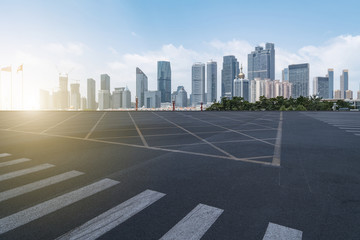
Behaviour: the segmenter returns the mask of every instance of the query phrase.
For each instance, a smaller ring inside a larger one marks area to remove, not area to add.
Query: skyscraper
[[[329,77],[315,77],[313,80],[313,95],[315,95],[322,98],[327,99],[329,99],[329,85],[330,85],[329,81]]]
[[[328,68],[328,74],[325,76],[328,77],[329,81],[329,86],[328,90],[329,90],[328,96],[329,99],[333,99],[334,95],[333,97],[334,89],[334,69],[330,68],[329,70]]]
[[[161,106],[161,92],[159,91],[145,91],[144,95],[145,103],[145,107],[148,108],[160,108]]]
[[[192,105],[194,106],[199,105],[206,102],[205,97],[205,64],[203,63],[194,63],[192,67]]]
[[[303,64],[296,64],[290,65],[288,66],[289,70],[289,81],[293,86],[292,97],[297,98],[301,96],[305,97],[309,96],[309,80],[310,76],[309,72],[309,66],[308,62]]]
[[[131,93],[129,89],[128,88],[127,86],[123,92],[122,105],[123,108],[131,108]]]
[[[221,74],[221,83],[222,81],[221,90],[221,97],[224,97],[231,98],[233,93],[233,82],[236,77],[239,73],[239,63],[235,57],[235,56],[230,55],[228,56],[224,56],[223,59],[223,68]]]
[[[288,81],[289,81],[289,69],[288,68],[284,68],[282,71],[282,80],[283,82]]]
[[[112,106],[113,104],[112,108],[115,109],[119,109],[123,107],[123,102],[122,104],[123,97],[123,93],[125,89],[124,87],[119,87],[121,88],[115,88],[114,92],[113,90],[112,99]]]
[[[45,110],[50,109],[50,95],[49,91],[48,91],[41,89],[39,91],[40,105],[40,109]]]
[[[334,98],[337,99],[341,99],[341,92],[338,88],[337,90],[335,90],[334,94]]]
[[[76,110],[80,109],[81,107],[81,101],[80,88],[80,84],[78,83],[72,83],[74,84],[70,84],[70,108]]]
[[[90,109],[96,109],[96,102],[95,98],[96,88],[96,83],[94,79],[90,78],[88,79],[87,80],[87,108]]]
[[[266,43],[265,48],[259,46],[255,47],[255,51],[253,51],[249,54],[248,55],[248,76],[249,80],[254,80],[255,78],[264,79],[269,79],[274,80],[275,78],[275,53],[274,44],[272,43]]]
[[[175,105],[178,107],[187,107],[187,93],[184,88],[183,86],[177,93],[175,100]]]
[[[341,98],[343,98],[343,100],[346,96],[346,92],[348,89],[348,82],[349,78],[348,73],[348,69],[347,71],[346,69],[342,71],[342,75],[340,77],[340,84]]]
[[[349,99],[352,100],[353,98],[353,91],[351,90],[346,90],[345,95],[345,99]]]
[[[212,102],[216,101],[217,97],[217,63],[218,62],[210,60],[212,61],[207,62],[207,102],[211,103]]]
[[[58,97],[58,104],[57,108],[62,109],[68,109],[69,105],[69,101],[68,82],[68,74],[59,74],[59,91],[57,95]]]
[[[144,92],[147,91],[148,91],[148,79],[146,75],[144,74],[142,70],[137,67],[136,70],[136,96],[138,99],[138,107],[140,108],[144,106],[145,105],[144,98]]]
[[[234,90],[233,97],[240,97],[244,98],[245,101],[250,101],[250,91],[249,80],[245,79],[245,75],[242,71],[242,66],[241,66],[239,75],[238,76],[234,81]]]
[[[101,74],[100,79],[101,77],[101,89],[99,90],[109,90],[110,92],[110,76],[107,74]]]
[[[171,102],[171,69],[170,62],[166,61],[158,61],[157,66],[157,73],[158,87],[158,91],[162,92],[161,93],[161,102]]]

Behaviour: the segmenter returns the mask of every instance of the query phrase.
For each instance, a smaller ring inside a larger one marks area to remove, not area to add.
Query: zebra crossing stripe
[[[89,240],[96,239],[125,221],[144,209],[158,200],[164,196],[165,194],[150,190],[147,190],[109,210],[87,222],[81,226],[65,234],[58,238],[58,240],[73,239],[82,240],[80,239]]]
[[[104,179],[99,181],[76,190],[57,197],[44,202],[1,219],[0,220],[0,234],[2,234],[19,227],[28,223],[60,209],[97,193],[113,186],[120,182],[109,179]]]
[[[0,158],[5,157],[11,156],[11,154],[7,153],[0,153]]]
[[[21,159],[10,160],[12,161],[2,162],[0,163],[0,167],[3,167],[13,165],[20,163],[26,162],[31,160],[32,159],[24,158],[19,158]]]
[[[20,176],[35,172],[43,170],[49,168],[54,167],[54,165],[50,164],[42,164],[37,166],[29,168],[16,171],[0,175],[0,181],[2,181],[14,178]]]
[[[302,238],[302,231],[301,231],[276,224],[270,222],[268,225],[266,232],[263,238],[263,240],[301,240]]]
[[[17,196],[37,190],[60,182],[83,174],[82,172],[74,171],[71,171],[64,173],[51,177],[44,179],[25,185],[12,189],[5,191],[0,193],[0,202],[13,198]]]
[[[182,239],[191,240],[199,240],[206,232],[223,212],[224,210],[202,204],[199,204],[188,214],[179,222],[162,237],[161,240],[184,240]]]

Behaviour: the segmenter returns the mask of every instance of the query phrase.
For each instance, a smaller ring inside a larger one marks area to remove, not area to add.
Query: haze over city
[[[3,23],[0,44],[0,63],[2,67],[12,65],[13,69],[14,105],[19,107],[21,103],[21,93],[20,89],[21,75],[16,73],[16,69],[20,64],[24,65],[25,109],[35,109],[39,107],[39,89],[54,91],[58,86],[58,73],[63,72],[69,73],[69,83],[79,82],[81,95],[86,96],[86,78],[95,78],[99,90],[100,74],[107,73],[111,78],[111,88],[128,86],[132,93],[132,101],[135,100],[136,81],[135,70],[137,66],[145,72],[149,80],[149,89],[157,89],[157,61],[166,60],[171,62],[172,78],[172,92],[181,84],[187,91],[191,93],[191,65],[196,62],[206,62],[212,59],[218,63],[218,82],[220,82],[222,59],[224,55],[234,55],[244,67],[244,72],[247,76],[247,56],[256,46],[271,42],[275,43],[276,52],[275,71],[275,79],[281,79],[281,71],[290,64],[310,63],[310,80],[317,76],[324,76],[329,68],[334,68],[334,89],[340,89],[339,80],[342,69],[349,69],[349,87],[355,94],[359,90],[360,74],[360,34],[356,23],[360,21],[357,10],[359,3],[355,1],[346,1],[347,13],[340,16],[338,10],[343,7],[344,2],[332,1],[304,1],[293,3],[282,1],[254,3],[233,1],[184,1],[180,2],[158,1],[147,2],[141,1],[65,1],[50,3],[39,1],[1,1],[1,8],[6,10],[1,14],[0,18]],[[2,73],[2,102],[9,98],[9,75]],[[221,94],[221,87],[217,88],[218,101]]]

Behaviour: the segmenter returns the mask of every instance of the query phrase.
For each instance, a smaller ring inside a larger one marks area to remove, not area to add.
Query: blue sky
[[[221,69],[222,55],[233,54],[243,63],[246,71],[246,55],[254,46],[268,42],[276,43],[276,74],[279,79],[281,70],[288,64],[309,61],[311,66],[311,77],[325,74],[328,67],[334,67],[337,81],[342,68],[349,68],[350,76],[350,89],[357,91],[360,78],[359,64],[360,58],[353,53],[360,49],[360,29],[358,25],[360,18],[358,11],[360,4],[356,1],[256,1],[175,1],[154,0],[150,1],[92,1],[88,0],[30,1],[0,1],[1,16],[0,65],[13,64],[13,67],[24,62],[24,75],[27,79],[28,89],[27,98],[35,99],[38,87],[50,90],[57,85],[57,71],[67,71],[73,69],[70,75],[70,82],[80,80],[81,90],[84,95],[86,78],[92,77],[98,81],[100,73],[107,72],[111,77],[111,88],[127,85],[135,95],[135,66],[141,67],[149,77],[149,87],[156,89],[156,61],[165,59],[172,61],[173,75],[173,90],[179,85],[185,85],[186,91],[191,92],[190,78],[191,64],[196,61],[206,61],[213,59],[218,60],[218,73]],[[1,78],[6,81],[6,74]]]

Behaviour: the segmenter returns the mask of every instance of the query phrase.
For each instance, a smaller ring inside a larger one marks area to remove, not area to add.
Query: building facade
[[[341,99],[342,98],[341,95],[341,90],[337,89],[339,90],[335,90],[334,94],[334,98],[337,99]]]
[[[179,89],[175,98],[175,106],[180,107],[185,107],[189,106],[187,104],[187,93],[184,88],[183,86],[180,90]]]
[[[166,61],[158,61],[157,64],[157,75],[158,91],[162,92],[161,93],[161,102],[171,102],[171,69],[170,62]]]
[[[96,108],[96,95],[95,97],[96,91],[96,83],[94,79],[90,78],[88,79],[87,80],[87,108],[90,109],[95,110]]]
[[[352,100],[353,98],[353,91],[351,90],[346,90],[345,95],[345,99],[349,99]]]
[[[234,90],[233,97],[241,97],[246,101],[250,101],[250,87],[249,80],[247,79],[245,79],[245,75],[242,70],[242,66],[241,66],[239,75],[238,76],[234,81]]]
[[[228,56],[224,56],[223,59],[223,68],[221,74],[221,97],[224,97],[231,98],[233,93],[233,82],[236,77],[239,73],[239,63],[235,57],[235,56],[230,55]]]
[[[255,47],[255,51],[253,51],[249,54],[248,55],[248,76],[249,80],[253,80],[256,79],[254,78],[275,80],[275,51],[274,44],[272,43],[266,43],[265,48],[261,47],[262,46]]]
[[[330,68],[329,70],[328,68],[328,74],[325,76],[328,77],[329,81],[328,95],[329,97],[327,98],[332,99],[334,98],[333,92],[334,94],[334,69]]]
[[[211,103],[217,100],[217,63],[218,62],[210,60],[212,61],[207,62],[207,102]]]
[[[107,74],[102,74],[100,75],[101,83],[101,88],[99,89],[104,90],[109,90],[110,92],[110,76]]]
[[[122,102],[122,107],[125,108],[131,108],[131,91],[127,88],[129,87],[125,87],[124,91],[123,89]]]
[[[147,91],[144,93],[145,101],[145,107],[148,108],[160,108],[161,106],[161,92],[159,91]]]
[[[206,103],[205,94],[205,64],[203,63],[194,63],[192,67],[192,105],[194,106],[199,105],[202,103]]]
[[[103,110],[111,108],[110,107],[110,91],[108,90],[99,90],[98,95],[98,106],[99,110]]]
[[[303,63],[305,64],[298,64],[290,65],[288,66],[289,72],[289,81],[292,85],[293,86],[292,95],[293,98],[297,98],[301,96],[306,97],[310,96],[309,95],[309,89],[310,67],[308,63]]]
[[[80,88],[80,84],[78,83],[72,83],[74,84],[70,84],[70,108],[75,110],[79,110],[81,107],[81,101]]]
[[[148,91],[148,79],[147,77],[141,69],[137,67],[136,70],[136,96],[138,100],[138,107],[140,108],[144,106],[145,105],[144,96],[144,92],[147,91]]]
[[[69,100],[68,81],[68,74],[59,74],[59,90],[57,94],[56,93],[57,99],[56,109],[68,109],[69,107]]]
[[[342,71],[342,75],[340,77],[340,85],[341,97],[343,100],[346,96],[346,92],[348,89],[348,83],[349,79],[348,70],[347,71],[346,69]]]
[[[288,81],[289,81],[289,69],[288,68],[284,68],[282,71],[282,80],[283,82]]]
[[[329,93],[329,85],[330,85],[329,81],[329,77],[315,77],[313,80],[313,95],[320,97],[324,99],[328,99],[330,98]]]
[[[125,89],[125,87],[121,87],[119,88],[115,88],[115,89],[112,94],[112,108],[114,109],[118,109],[123,108],[123,93]]]

